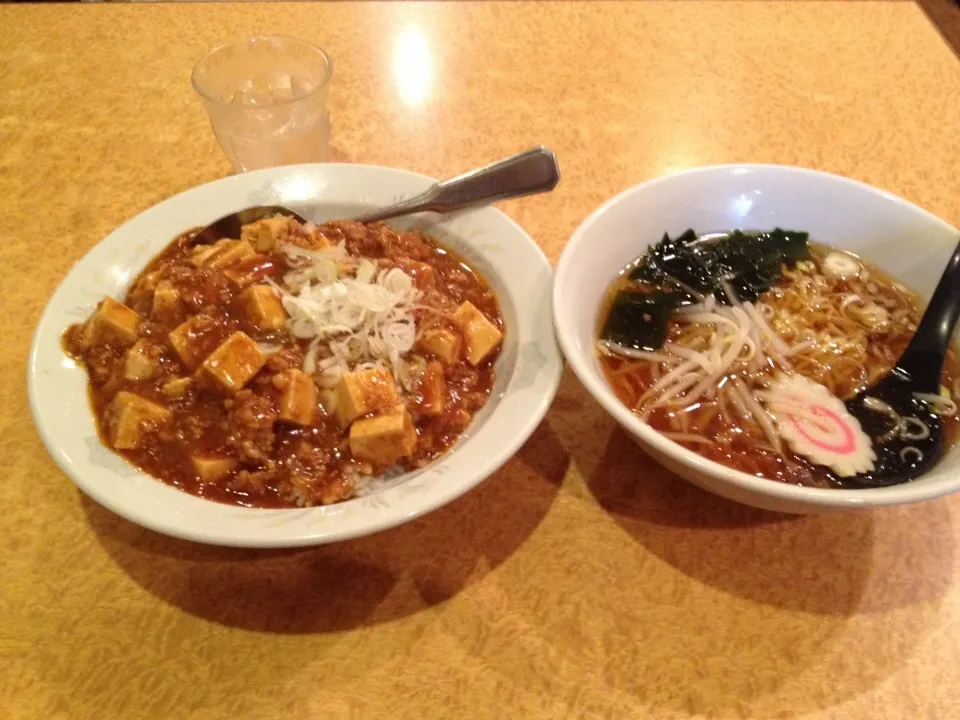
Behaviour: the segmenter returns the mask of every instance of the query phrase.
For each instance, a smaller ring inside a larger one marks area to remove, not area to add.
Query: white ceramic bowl
[[[53,295],[35,331],[28,367],[28,388],[34,420],[53,459],[84,492],[114,512],[153,530],[206,543],[239,546],[280,547],[320,544],[368,534],[411,520],[450,501],[475,486],[505,463],[531,434],[544,415],[556,391],[563,365],[552,327],[550,307],[551,269],[547,259],[528,235],[502,212],[488,206],[428,225],[416,225],[461,254],[490,281],[500,301],[506,328],[493,394],[453,450],[422,471],[401,476],[368,495],[328,507],[270,510],[231,506],[195,497],[140,472],[100,444],[88,403],[86,372],[63,354],[59,338],[68,325],[85,319],[105,294],[120,298],[145,264],[178,234],[246,206],[282,204],[315,221],[346,217],[420,193],[435,180],[400,170],[368,166],[326,164],[282,167],[229,177],[179,194],[147,210],[111,233],[78,262]],[[394,225],[411,227],[410,220]]]
[[[792,167],[753,165],[703,167],[657,179],[632,188],[608,201],[579,226],[565,248],[555,272],[554,313],[559,342],[572,369],[588,390],[654,459],[692,483],[724,497],[761,508],[794,513],[909,503],[937,497],[960,489],[960,448],[954,447],[931,472],[913,482],[887,488],[863,490],[814,489],[770,481],[724,467],[678,445],[639,420],[616,397],[603,378],[594,351],[600,303],[607,287],[620,270],[668,232],[673,236],[690,227],[701,233],[735,229],[767,229],[777,226],[810,232],[813,240],[853,251],[883,268],[928,298],[960,236],[957,230],[927,212],[891,194],[839,176]],[[636,467],[637,482],[643,482],[644,467]]]

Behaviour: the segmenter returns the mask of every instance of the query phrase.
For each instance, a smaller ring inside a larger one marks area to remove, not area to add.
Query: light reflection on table
[[[395,37],[393,43],[393,73],[397,94],[404,105],[415,108],[424,104],[429,98],[433,89],[433,60],[428,38],[418,25],[406,25]]]

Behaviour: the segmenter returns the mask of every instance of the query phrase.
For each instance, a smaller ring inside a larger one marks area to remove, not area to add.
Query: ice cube
[[[246,106],[252,104],[251,99],[249,96],[249,90],[246,88],[242,88],[235,91],[230,99],[230,103],[235,105]]]
[[[273,70],[264,72],[252,78],[250,82],[250,97],[253,105],[266,105],[289,100],[293,98],[293,93],[291,87],[291,78],[288,72]]]
[[[302,76],[295,76],[290,79],[290,83],[293,99],[299,99],[310,95],[315,89],[315,85],[310,78]]]

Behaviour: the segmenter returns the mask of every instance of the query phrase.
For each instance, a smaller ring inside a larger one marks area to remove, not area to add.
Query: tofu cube
[[[132,345],[137,340],[137,329],[141,319],[139,314],[130,308],[110,297],[105,297],[95,312],[88,320],[84,326],[82,338],[82,343],[86,348],[97,342],[117,344],[123,346]]]
[[[202,313],[191,317],[173,329],[168,335],[168,341],[184,364],[191,369],[195,368],[202,358],[198,355],[200,351],[197,337],[205,330],[212,328],[215,324],[214,319]]]
[[[302,426],[312,425],[316,418],[318,405],[318,393],[316,384],[308,375],[297,369],[292,369],[286,372],[287,382],[282,395],[280,405],[279,420]]]
[[[389,409],[399,404],[396,388],[392,375],[387,370],[371,369],[344,374],[336,388],[336,410],[341,423],[345,427],[357,418],[377,411]]]
[[[483,315],[481,311],[467,300],[457,308],[453,317],[463,332],[466,342],[466,356],[471,364],[477,365],[490,355],[499,345],[502,339],[502,332]]]
[[[444,372],[442,364],[437,361],[431,361],[427,365],[420,382],[419,390],[421,398],[418,409],[426,415],[439,415],[443,413],[447,402],[447,390]]]
[[[248,242],[240,240],[221,240],[213,246],[218,250],[204,260],[203,265],[212,268],[225,268],[235,264],[246,258],[253,256],[255,252],[253,248]]]
[[[212,352],[201,365],[201,371],[222,390],[232,394],[238,391],[264,366],[268,355],[262,351],[255,341],[243,332],[239,331],[234,333]]]
[[[195,246],[191,252],[190,262],[196,266],[201,266],[217,252],[219,243],[224,241],[220,241],[215,244],[204,244]]]
[[[282,243],[289,243],[303,247],[308,247],[317,249],[333,245],[318,226],[302,225],[296,219],[283,215],[276,215],[245,225],[241,231],[241,239],[247,241],[258,252],[270,252]]]
[[[257,252],[270,252],[291,233],[291,218],[283,215],[276,215],[243,226],[241,230],[241,240],[248,242]]]
[[[188,392],[194,381],[191,377],[175,377],[165,382],[161,388],[161,392],[166,396],[173,398],[181,398]]]
[[[131,347],[127,351],[124,363],[124,379],[136,381],[149,380],[158,369],[157,357],[160,349],[145,339],[140,339]]]
[[[227,239],[222,239],[211,245],[199,245],[193,249],[190,260],[194,265],[215,268],[225,268],[255,254],[253,247],[247,242],[243,240]]]
[[[151,313],[155,316],[161,316],[173,314],[180,309],[180,293],[170,281],[164,280],[159,283],[154,290]]]
[[[401,458],[411,455],[416,448],[417,434],[409,412],[402,406],[396,408],[389,413],[359,420],[352,424],[349,435],[349,446],[355,459],[383,465],[391,465]]]
[[[460,361],[462,354],[462,337],[458,334],[447,329],[439,328],[433,328],[425,330],[419,343],[422,348],[435,356],[447,365],[453,365]]]
[[[120,391],[114,397],[107,409],[108,424],[108,434],[111,445],[118,450],[135,449],[143,439],[145,430],[151,425],[158,427],[170,420],[172,413],[169,409],[128,391]]]
[[[288,316],[280,299],[272,288],[267,285],[257,285],[248,288],[240,295],[239,299],[247,318],[253,326],[260,330],[268,331],[282,329]]]
[[[145,291],[150,292],[154,291],[155,289],[161,281],[162,271],[157,270],[144,275],[138,284],[139,288]]]
[[[236,461],[231,458],[195,454],[191,456],[191,462],[198,478],[205,482],[212,482],[218,480],[227,475],[233,470],[236,465]]]

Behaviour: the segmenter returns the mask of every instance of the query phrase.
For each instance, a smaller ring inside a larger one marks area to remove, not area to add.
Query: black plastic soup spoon
[[[918,395],[939,396],[943,364],[960,312],[960,243],[949,261],[909,344],[890,372],[886,376],[845,403],[848,410],[861,424],[864,431],[870,438],[877,457],[873,471],[843,479],[843,483],[860,487],[882,487],[906,482],[924,473],[938,461],[945,448],[945,434],[942,420],[930,402],[920,399]]]

